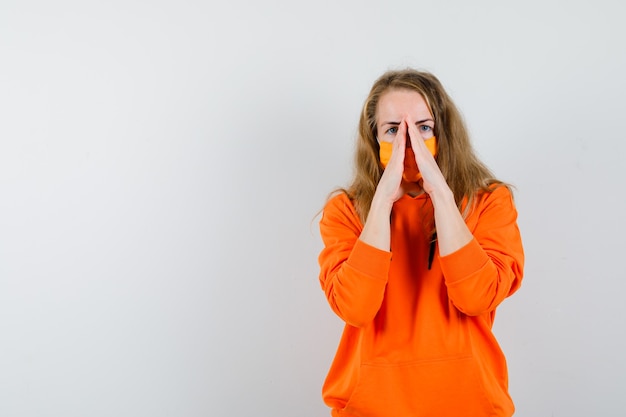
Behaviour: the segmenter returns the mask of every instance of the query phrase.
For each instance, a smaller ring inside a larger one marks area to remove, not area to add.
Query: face
[[[392,142],[395,138],[401,121],[410,115],[416,122],[417,128],[424,140],[434,137],[434,120],[422,95],[414,91],[396,89],[385,92],[380,98],[378,104],[376,117],[377,135],[379,142]],[[410,146],[410,141],[407,140],[407,146]]]

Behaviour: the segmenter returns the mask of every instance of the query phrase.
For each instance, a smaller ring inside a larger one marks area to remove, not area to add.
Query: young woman
[[[319,257],[321,285],[332,309],[346,324],[335,358],[323,386],[323,398],[335,417],[409,417],[429,416],[446,417],[511,416],[515,410],[508,392],[507,370],[505,358],[491,330],[497,306],[519,288],[522,279],[524,255],[511,192],[476,157],[460,114],[435,76],[410,69],[386,73],[375,82],[363,107],[356,152],[356,174],[351,185],[328,200],[319,223],[324,247]]]

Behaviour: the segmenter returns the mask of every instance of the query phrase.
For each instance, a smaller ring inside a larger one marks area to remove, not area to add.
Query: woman
[[[476,157],[460,114],[436,77],[430,74],[409,69],[388,72],[376,81],[363,107],[356,152],[356,175],[350,187],[329,198],[319,224],[324,246],[319,258],[321,284],[332,310],[346,323],[338,349],[323,388],[323,397],[333,416],[403,417],[434,416],[440,417],[511,416],[515,410],[509,394],[505,358],[491,330],[497,305],[519,288],[522,278],[524,256],[511,192]]]

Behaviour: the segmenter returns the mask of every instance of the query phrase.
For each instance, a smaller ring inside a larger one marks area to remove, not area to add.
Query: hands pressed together
[[[390,250],[390,227],[389,218],[394,203],[409,191],[423,191],[429,195],[434,207],[435,222],[439,244],[439,252],[441,256],[454,252],[469,242],[473,237],[466,225],[458,209],[453,195],[435,159],[426,146],[415,122],[410,116],[405,116],[398,127],[398,131],[393,141],[392,154],[377,187],[367,219],[360,237],[364,242],[383,250]],[[407,140],[408,139],[415,155],[415,161],[422,177],[417,183],[408,183],[402,179],[404,174]]]
[[[406,149],[408,140],[415,156],[415,162],[422,176],[419,182],[418,187],[431,196],[438,191],[450,190],[434,158],[425,144],[423,139],[414,120],[409,115],[401,121],[395,138],[392,142],[393,146],[392,155],[379,183],[376,193],[376,197],[387,201],[392,204],[408,191],[413,185],[402,181],[403,173],[405,166]]]

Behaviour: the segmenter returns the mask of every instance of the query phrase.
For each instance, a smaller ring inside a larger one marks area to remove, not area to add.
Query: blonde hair
[[[388,71],[376,80],[364,104],[359,121],[355,158],[355,173],[351,185],[346,189],[340,190],[346,193],[353,203],[362,223],[365,223],[374,194],[383,172],[379,157],[379,145],[377,139],[377,109],[380,98],[385,92],[396,89],[414,91],[422,95],[428,106],[435,122],[434,132],[437,139],[438,153],[436,159],[439,167],[453,193],[458,207],[466,219],[479,193],[492,191],[494,184],[505,185],[494,177],[490,170],[478,159],[470,142],[468,131],[461,115],[437,78],[432,74],[411,69],[396,71]]]

